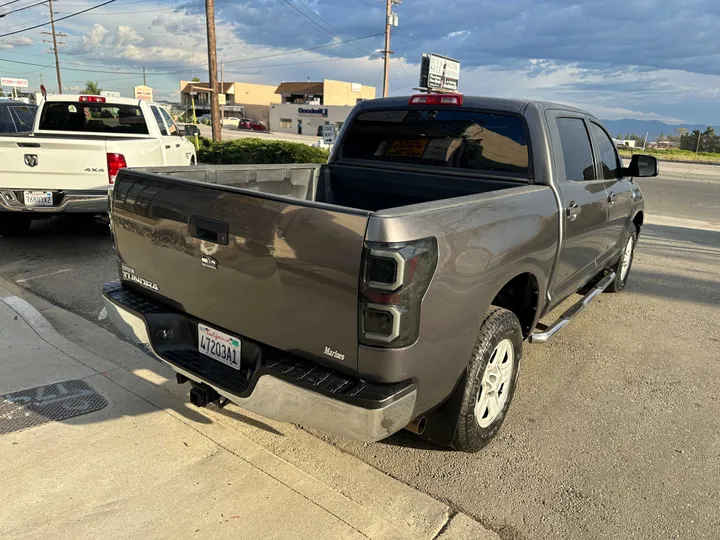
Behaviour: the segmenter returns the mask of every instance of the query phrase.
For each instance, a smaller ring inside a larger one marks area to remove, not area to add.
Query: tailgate
[[[0,139],[0,187],[13,189],[74,190],[107,190],[109,184],[107,170],[106,141],[101,139],[23,137],[9,137]]]
[[[357,368],[358,332],[358,287],[364,238],[368,217],[366,212],[224,186],[179,180],[125,169],[119,176],[113,192],[112,215],[116,246],[121,261],[127,268],[121,274],[124,281],[133,281],[151,295],[156,296],[217,328],[354,374]]]

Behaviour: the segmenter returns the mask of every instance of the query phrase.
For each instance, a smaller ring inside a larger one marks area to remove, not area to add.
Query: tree
[[[0,97],[4,97],[5,95],[3,90],[2,89],[1,87],[0,90]]]
[[[663,142],[665,140],[665,136],[664,132],[661,132],[657,139],[657,142]]]
[[[99,82],[87,81],[85,89],[80,93],[85,94],[94,95],[98,95],[103,91],[99,86]]]
[[[201,82],[200,78],[196,77],[193,77],[191,81],[192,82]]]

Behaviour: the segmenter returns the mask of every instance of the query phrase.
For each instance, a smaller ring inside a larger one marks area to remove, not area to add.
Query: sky
[[[400,25],[393,29],[389,95],[409,95],[418,84],[421,53],[435,52],[461,61],[460,91],[466,94],[550,100],[584,107],[603,119],[629,118],[677,123],[720,124],[720,0],[405,0],[394,8]],[[336,79],[376,86],[379,96],[382,85],[382,57],[385,1],[381,0],[216,0],[216,26],[218,57],[224,60],[224,80],[276,85],[283,81]],[[56,23],[56,31],[66,34],[59,49],[64,92],[80,92],[88,80],[97,81],[101,88],[130,96],[134,85],[142,84],[142,67],[146,68],[148,85],[154,87],[156,99],[179,101],[179,80],[207,79],[207,42],[203,0],[116,0],[110,4]],[[53,55],[46,44],[49,25],[0,38],[0,76],[28,78],[31,87],[39,87],[41,75],[49,92],[57,88]],[[46,4],[10,13],[40,0],[0,0],[0,16],[0,36],[49,21]],[[53,0],[56,19],[93,6],[106,0]]]

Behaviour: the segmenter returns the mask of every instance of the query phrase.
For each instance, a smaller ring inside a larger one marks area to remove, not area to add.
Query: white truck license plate
[[[240,340],[230,335],[199,323],[198,326],[198,351],[207,356],[223,363],[237,370],[240,370],[241,348],[241,344]]]
[[[52,192],[48,191],[24,191],[24,200],[26,206],[53,206],[53,199]]]

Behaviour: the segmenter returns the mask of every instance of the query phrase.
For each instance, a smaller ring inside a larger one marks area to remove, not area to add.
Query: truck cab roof
[[[594,116],[586,111],[569,105],[535,100],[490,97],[482,96],[471,96],[463,95],[463,104],[458,107],[467,108],[493,110],[518,114],[522,114],[529,106],[541,111],[552,109],[560,109],[575,112],[585,115]],[[402,107],[408,107],[411,95],[366,100],[359,103],[357,109],[361,111]],[[417,105],[421,107],[430,105]],[[448,105],[441,105],[447,108]]]

